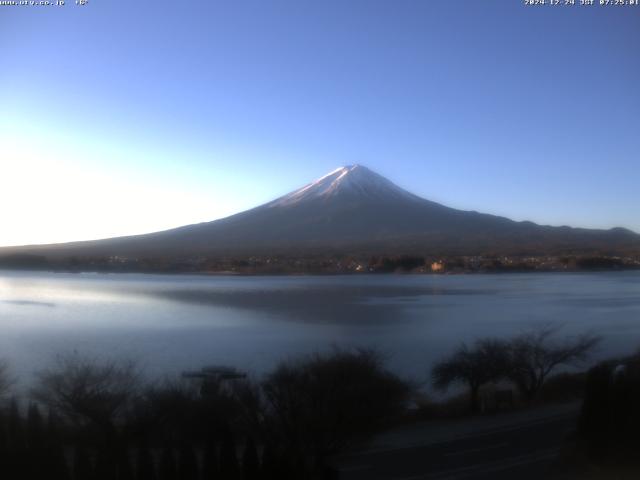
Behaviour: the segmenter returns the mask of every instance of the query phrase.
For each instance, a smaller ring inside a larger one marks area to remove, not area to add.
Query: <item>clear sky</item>
[[[453,207],[483,211],[547,224],[598,227],[624,226],[640,232],[640,6],[525,6],[521,0],[383,0],[265,0],[201,1],[91,0],[81,8],[69,0],[65,6],[0,6],[0,245],[80,240],[146,232],[222,217],[270,200],[344,164],[363,163],[412,192]]]

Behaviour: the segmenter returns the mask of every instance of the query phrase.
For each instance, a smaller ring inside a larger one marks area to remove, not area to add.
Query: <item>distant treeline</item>
[[[580,271],[640,269],[640,257],[623,257],[604,255],[583,255],[537,256],[530,257],[490,255],[442,257],[411,255],[376,255],[364,257],[355,255],[338,254],[306,256],[286,256],[282,255],[237,257],[154,257],[132,258],[117,256],[75,256],[51,259],[45,256],[30,254],[12,254],[0,256],[0,268],[13,269],[64,271],[175,273],[230,273],[250,275],[271,274],[346,274],[369,273],[464,273]]]

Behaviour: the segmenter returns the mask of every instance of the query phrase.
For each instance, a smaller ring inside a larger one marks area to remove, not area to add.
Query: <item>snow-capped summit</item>
[[[404,200],[420,200],[416,196],[399,187],[387,179],[364,166],[356,164],[338,168],[297,190],[277,199],[268,205],[272,207],[278,207],[299,204],[311,200],[319,200],[337,197],[353,199],[386,201],[403,199]]]
[[[349,165],[337,169],[301,188],[261,206],[221,219],[150,234],[95,241],[4,250],[5,253],[32,253],[53,258],[62,258],[66,256],[152,258],[189,258],[197,255],[218,257],[223,256],[283,255],[287,256],[324,255],[334,252],[365,254],[476,255],[500,253],[518,255],[546,255],[567,252],[640,252],[640,235],[620,229],[606,231],[542,226],[529,222],[517,222],[501,217],[470,211],[457,210],[411,194],[380,175],[361,165]]]

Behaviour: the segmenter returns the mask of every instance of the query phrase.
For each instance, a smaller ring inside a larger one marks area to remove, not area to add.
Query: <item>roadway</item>
[[[569,434],[575,427],[579,409],[577,403],[564,406],[525,412],[469,419],[465,427],[464,421],[451,422],[447,433],[447,422],[428,422],[397,432],[391,432],[367,450],[341,457],[338,461],[341,480],[420,480],[487,479],[496,480],[516,478],[520,480],[549,478],[548,472]]]

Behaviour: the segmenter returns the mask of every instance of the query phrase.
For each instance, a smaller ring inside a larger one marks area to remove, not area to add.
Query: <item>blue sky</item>
[[[91,0],[82,8],[69,1],[65,7],[0,7],[0,150],[2,222],[0,245],[77,240],[146,232],[222,217],[270,200],[344,164],[362,163],[421,196],[453,206],[544,223],[607,228],[620,225],[639,231],[640,177],[640,7],[527,7],[517,0],[494,1],[342,0],[306,1],[255,0],[219,2]]]

